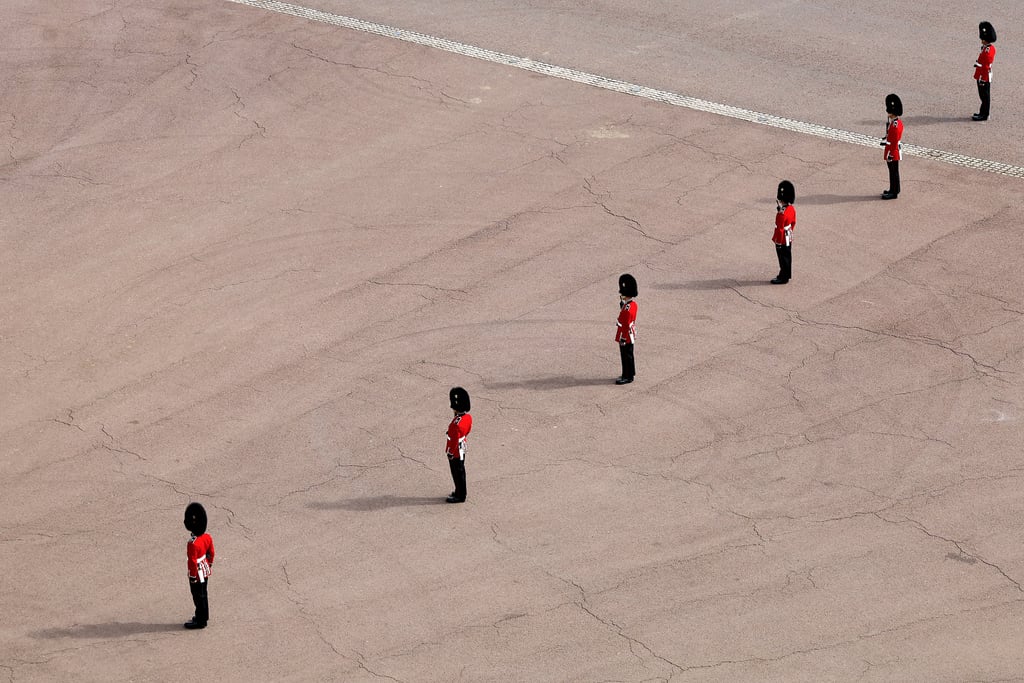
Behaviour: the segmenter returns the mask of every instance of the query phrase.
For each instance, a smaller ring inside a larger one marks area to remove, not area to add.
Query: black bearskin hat
[[[897,94],[890,94],[885,97],[886,114],[892,114],[898,117],[903,115],[903,106],[901,100]]]
[[[623,274],[619,277],[619,294],[628,297],[636,297],[638,294],[638,288],[636,279],[629,273]]]
[[[994,28],[991,23],[984,21],[979,24],[979,39],[986,42],[992,43],[996,42],[996,33]]]
[[[206,512],[203,506],[197,502],[192,502],[186,508],[184,518],[184,522],[185,528],[193,534],[198,537],[206,532],[208,520]]]
[[[791,204],[795,203],[795,188],[792,182],[784,180],[779,183],[777,193],[777,199],[784,204]]]
[[[450,405],[453,410],[459,413],[468,413],[471,408],[470,396],[464,388],[460,387],[455,387],[450,390]]]

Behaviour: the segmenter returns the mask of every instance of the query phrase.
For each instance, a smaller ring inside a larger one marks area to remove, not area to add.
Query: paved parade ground
[[[809,0],[695,2],[336,0],[7,1],[0,22],[0,202],[0,681],[971,681],[1024,680],[1024,428],[1024,198],[1024,23],[1017,0],[987,3]],[[192,632],[182,513],[191,500],[205,505],[215,546],[209,629]],[[444,452],[449,389],[460,384],[473,396],[466,504],[445,505],[452,484]],[[628,271],[639,281],[635,383],[617,387],[617,278]],[[773,288],[775,192],[782,178],[796,185],[793,281]],[[904,102],[903,192],[897,201],[878,200],[888,181],[881,148],[887,92]],[[981,19],[999,30],[991,121],[971,123],[979,101],[972,76]]]

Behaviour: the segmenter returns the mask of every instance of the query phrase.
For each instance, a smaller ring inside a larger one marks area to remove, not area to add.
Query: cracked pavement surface
[[[879,153],[666,106],[230,3],[13,0],[4,17],[0,264],[0,551],[1,680],[181,680],[184,650],[218,680],[475,681],[1014,680],[1024,668],[1024,578],[1021,425],[1024,312],[1020,182],[919,160],[907,161],[899,202],[874,201],[886,178]],[[810,107],[835,85],[812,69],[807,102],[779,76],[745,88],[749,62],[793,55],[756,52],[775,21],[750,0],[689,15],[698,25],[747,37],[745,44],[672,47],[667,34],[689,11],[571,3],[377,3],[319,0],[317,7],[714,99],[710,76],[694,87],[690,57],[713,55],[728,103],[768,110],[793,101],[793,117],[856,129],[861,94],[891,89],[863,73],[815,117]],[[192,613],[184,572],[183,507],[192,499],[205,503],[218,553],[211,588],[212,627],[198,634],[180,629]],[[916,142],[1015,162],[1018,120],[951,132],[940,111],[906,123]],[[466,505],[442,505],[451,484],[442,450],[450,386],[467,386],[474,403]],[[616,278],[631,271],[640,281],[636,383],[616,388]],[[785,176],[798,187],[793,282],[771,288],[774,187]],[[1000,52],[1000,81],[1009,102],[1024,65]],[[850,39],[821,59],[851,69],[864,48]],[[915,19],[910,33],[950,43],[933,14]],[[629,47],[612,67],[605,39],[615,21]],[[877,29],[866,13],[844,8],[852,37]],[[545,35],[573,25],[545,52]]]

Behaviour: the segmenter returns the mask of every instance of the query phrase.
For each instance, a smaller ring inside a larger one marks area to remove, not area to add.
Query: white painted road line
[[[400,40],[503,65],[685,108],[719,115],[776,128],[815,136],[820,138],[869,147],[878,147],[882,136],[872,136],[758,112],[678,94],[537,61],[527,58],[510,55],[427,35],[274,0],[228,0],[233,2],[275,12]],[[966,155],[907,144],[902,147],[903,155],[926,158],[958,166],[1024,179],[1024,167],[971,157]]]

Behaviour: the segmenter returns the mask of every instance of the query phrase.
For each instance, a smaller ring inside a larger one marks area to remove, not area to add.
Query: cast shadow
[[[80,624],[65,628],[47,629],[34,632],[30,636],[37,638],[57,639],[62,638],[97,638],[101,639],[114,638],[149,633],[154,633],[174,631],[181,631],[183,622],[169,623],[112,622],[103,624]]]
[[[405,507],[435,505],[445,505],[445,495],[427,497],[382,495],[368,497],[343,500],[332,502],[315,502],[308,504],[308,507],[323,510],[374,511],[397,507]]]
[[[843,203],[874,201],[880,198],[881,190],[878,193],[870,195],[849,195],[823,194],[798,197],[797,206],[806,205],[831,205]]]
[[[911,126],[955,123],[966,122],[971,122],[971,113],[961,116],[905,116],[901,117],[905,124]],[[859,125],[870,126],[880,126],[884,131],[885,117],[883,116],[878,119],[864,120],[858,122]]]
[[[772,277],[764,277],[766,278],[755,280],[739,280],[730,278],[707,280],[699,280],[676,283],[666,283],[650,285],[651,289],[678,290],[690,290],[694,291],[728,289],[744,287],[771,286],[769,281]]]
[[[534,390],[555,390],[587,386],[614,385],[614,377],[588,378],[580,378],[566,375],[558,376],[506,382],[484,382],[483,386],[489,390],[525,389]]]

